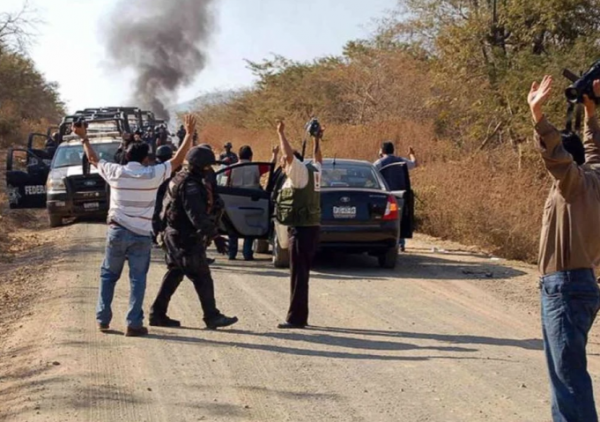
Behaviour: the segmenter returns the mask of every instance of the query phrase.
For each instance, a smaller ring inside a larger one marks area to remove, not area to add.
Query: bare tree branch
[[[6,12],[0,13],[0,48],[2,47],[23,53],[26,53],[37,35],[36,27],[43,23],[37,16],[37,10],[31,4],[29,0],[25,0],[21,8],[16,12]]]

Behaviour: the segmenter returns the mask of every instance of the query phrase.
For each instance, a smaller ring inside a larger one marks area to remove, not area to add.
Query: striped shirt
[[[101,160],[98,165],[98,172],[111,188],[108,220],[118,224],[139,235],[151,236],[152,228],[152,221],[158,189],[163,182],[171,176],[171,163],[169,162],[153,166],[144,166],[136,162],[131,162],[126,165],[116,164]]]

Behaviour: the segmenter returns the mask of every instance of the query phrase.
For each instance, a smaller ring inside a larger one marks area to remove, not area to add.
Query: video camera
[[[317,119],[318,118],[313,118],[307,123],[306,127],[306,131],[313,137],[316,137],[320,134],[321,130],[321,126]]]
[[[563,72],[563,75],[573,83],[565,91],[565,95],[568,101],[573,104],[582,103],[583,101],[583,96],[586,95],[597,103],[600,101],[600,98],[596,98],[593,89],[593,84],[594,80],[600,79],[600,59],[593,64],[589,70],[580,77],[566,68]]]

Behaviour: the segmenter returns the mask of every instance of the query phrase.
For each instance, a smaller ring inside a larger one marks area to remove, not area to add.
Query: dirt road
[[[127,338],[122,336],[129,283],[122,279],[117,288],[112,335],[97,332],[93,313],[106,228],[100,224],[78,224],[52,232],[63,247],[55,247],[55,264],[44,280],[45,292],[0,346],[0,420],[9,421],[387,421],[549,421],[549,395],[540,335],[535,269],[529,267],[458,251],[456,246],[421,237],[409,243],[409,253],[402,256],[397,271],[379,270],[371,259],[335,257],[320,261],[311,281],[311,328],[303,331],[278,331],[275,327],[285,314],[289,292],[287,271],[273,270],[265,258],[251,265],[219,259],[213,269],[219,306],[223,312],[241,317],[235,328],[216,332],[203,330],[199,304],[190,282],[184,282],[173,301],[171,316],[182,320],[186,329],[152,329],[148,338]],[[149,278],[146,309],[156,293],[164,268],[160,254],[155,254]],[[594,332],[590,347],[590,367],[598,389],[600,370],[598,336]]]

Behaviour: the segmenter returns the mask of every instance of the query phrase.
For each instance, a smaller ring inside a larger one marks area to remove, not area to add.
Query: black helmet
[[[216,164],[215,154],[210,150],[204,147],[195,146],[187,153],[185,161],[193,170],[199,171],[203,171],[205,167],[210,166]]]
[[[162,145],[157,149],[156,153],[156,157],[161,163],[170,160],[173,156],[173,152],[172,148],[168,145]]]

